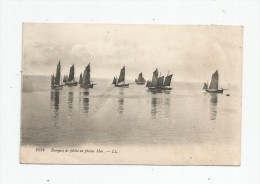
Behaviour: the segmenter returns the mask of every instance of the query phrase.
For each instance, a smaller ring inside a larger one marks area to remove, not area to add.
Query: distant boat
[[[54,73],[51,77],[51,88],[57,90],[61,90],[63,89],[63,85],[60,84],[61,80],[61,72],[60,74],[61,69],[60,60],[59,62],[56,69],[56,74],[54,77]]]
[[[144,85],[146,81],[143,76],[142,73],[143,72],[141,72],[138,77],[138,79],[135,79],[135,83],[139,85]]]
[[[208,84],[204,82],[203,90],[209,89],[208,88]]]
[[[120,74],[118,80],[116,82],[115,87],[129,87],[129,83],[125,84],[125,66],[121,69]]]
[[[223,93],[223,88],[219,89],[218,90],[219,77],[218,70],[216,70],[216,72],[212,74],[211,82],[209,88],[206,88],[205,91],[212,93]],[[206,85],[205,87],[207,87]]]
[[[116,78],[115,76],[112,82],[112,84],[116,84]]]
[[[151,81],[149,79],[146,84],[146,87],[149,87],[151,83]]]
[[[172,74],[170,75],[167,74],[167,75],[164,80],[164,76],[162,76],[158,77],[158,69],[156,69],[153,73],[152,81],[148,83],[148,81],[146,86],[150,89],[148,90],[170,90],[173,89],[169,86],[171,85]]]
[[[87,89],[89,88],[93,88],[94,84],[91,82],[90,71],[90,62],[87,67],[85,69],[83,74],[82,83],[80,86],[83,88]]]
[[[83,81],[82,74],[81,72],[79,79],[79,84],[81,85]]]
[[[68,79],[66,76],[67,81],[66,79],[65,84],[70,87],[73,86],[77,86],[77,82],[75,82],[74,73],[75,73],[74,64],[70,67],[70,71]]]

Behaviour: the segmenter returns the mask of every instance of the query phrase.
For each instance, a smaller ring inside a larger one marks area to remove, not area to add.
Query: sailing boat
[[[171,83],[171,80],[173,75],[171,74],[172,75],[167,75],[165,78],[165,79],[163,84],[164,85],[159,87],[163,90],[169,90],[173,89],[170,87]]]
[[[120,74],[118,80],[116,82],[115,87],[129,87],[129,83],[127,84],[125,84],[125,66],[121,69]]]
[[[61,69],[60,60],[59,62],[56,69],[56,74],[54,78],[54,74],[52,75],[51,80],[51,88],[56,90],[60,90],[63,89],[63,85],[60,84],[61,80],[61,75],[60,71]]]
[[[149,87],[151,83],[151,81],[149,79],[146,84],[146,87]]]
[[[205,91],[212,93],[223,93],[223,88],[219,89],[218,90],[219,77],[218,70],[216,70],[216,72],[212,74],[211,82],[209,88],[206,88]],[[204,87],[207,87],[207,85],[205,86],[204,84]]]
[[[87,89],[89,88],[93,88],[94,84],[92,82],[91,84],[90,77],[90,62],[87,67],[85,69],[83,74],[82,83],[80,86],[83,88]]]
[[[116,77],[114,77],[112,84],[116,84]]]
[[[81,72],[79,79],[79,84],[81,85],[83,81],[82,74]]]
[[[73,86],[77,86],[77,82],[75,82],[74,73],[75,73],[74,64],[70,67],[70,71],[68,79],[65,81],[65,84],[70,87]]]
[[[152,81],[151,82],[148,88],[150,89],[148,90],[160,90],[160,88],[158,86],[158,69],[156,69],[153,73]]]
[[[146,81],[143,76],[142,73],[143,72],[141,72],[138,77],[138,79],[135,79],[135,83],[139,85],[144,85]]]
[[[208,88],[208,84],[204,82],[203,90],[209,89]]]

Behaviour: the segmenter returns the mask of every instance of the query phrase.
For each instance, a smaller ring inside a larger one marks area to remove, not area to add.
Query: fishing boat
[[[83,81],[82,73],[81,72],[79,79],[79,84],[81,85]]]
[[[143,76],[142,73],[143,72],[141,72],[138,77],[138,79],[135,79],[135,83],[139,85],[144,85],[146,81]]]
[[[125,66],[121,69],[120,74],[118,80],[116,82],[115,87],[129,87],[129,83],[126,84],[125,81]]]
[[[148,88],[150,90],[161,90],[160,86],[159,88],[158,85],[158,69],[156,69],[153,73],[152,81],[151,82]]]
[[[74,74],[75,73],[74,64],[70,67],[70,70],[68,78],[65,82],[66,85],[70,87],[73,86],[77,86],[77,82],[75,81]]]
[[[89,88],[93,88],[94,84],[91,82],[90,71],[90,62],[87,67],[85,69],[83,74],[82,83],[80,86],[83,88],[87,89]]]
[[[61,90],[63,89],[63,85],[60,84],[61,80],[61,72],[60,74],[61,69],[60,60],[59,62],[56,69],[56,74],[54,77],[54,73],[51,77],[51,88],[55,90]]]
[[[208,88],[208,83],[205,83],[204,81],[203,90],[209,89]]]
[[[163,90],[169,90],[173,89],[170,87],[171,83],[171,80],[173,75],[171,74],[172,75],[167,75],[165,78],[165,79],[163,84],[164,85],[159,87]]]
[[[219,89],[218,88],[219,78],[219,74],[217,69],[216,72],[212,74],[212,76],[209,88],[207,88],[204,90],[210,93],[223,93],[223,88]],[[207,87],[206,85],[205,87]]]
[[[146,87],[149,87],[151,83],[151,81],[149,79],[146,84]]]
[[[112,82],[112,84],[116,84],[116,80],[117,81],[115,76]]]

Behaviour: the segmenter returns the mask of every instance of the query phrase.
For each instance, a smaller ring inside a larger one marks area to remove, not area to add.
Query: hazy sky
[[[111,81],[115,75],[119,75],[120,70],[125,64],[126,68],[126,78],[133,81],[141,71],[146,79],[151,79],[153,71],[157,68],[162,75],[166,75],[169,69],[173,76],[173,81],[178,81],[203,82],[211,79],[211,75],[218,69],[220,76],[220,82],[224,85],[229,83],[236,85],[241,84],[242,64],[242,27],[232,26],[183,26],[161,25],[106,25],[84,24],[28,24],[23,25],[23,75],[50,75],[55,72],[58,61],[61,61],[61,74],[68,74],[70,65],[75,64],[75,74],[77,78],[90,61],[91,65],[91,76],[94,78],[111,78]]]

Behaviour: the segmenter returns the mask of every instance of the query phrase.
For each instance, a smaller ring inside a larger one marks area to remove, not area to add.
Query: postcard
[[[240,165],[241,133],[241,127],[243,27],[239,26],[204,25],[135,25],[113,24],[76,24],[54,23],[23,23],[23,42],[21,128],[20,162],[26,164],[129,164],[162,165]]]

